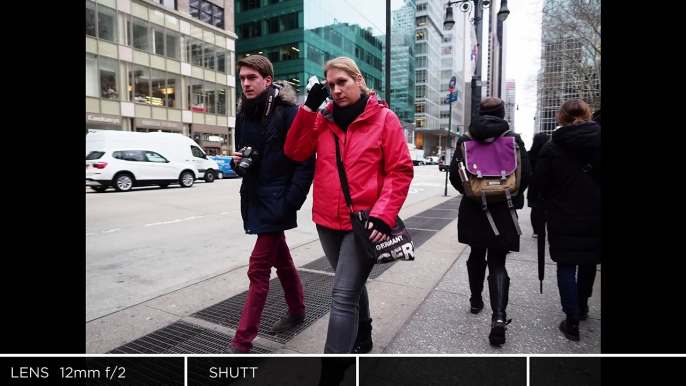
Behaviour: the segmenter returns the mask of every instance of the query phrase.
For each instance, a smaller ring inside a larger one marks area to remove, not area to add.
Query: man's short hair
[[[258,71],[263,78],[265,78],[268,76],[274,78],[274,73],[273,66],[270,60],[263,56],[259,55],[251,55],[247,57],[238,61],[236,65],[237,70],[240,74],[240,68],[243,66],[251,67]]]

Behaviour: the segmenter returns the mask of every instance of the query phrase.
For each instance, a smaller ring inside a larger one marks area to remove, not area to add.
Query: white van
[[[207,182],[213,182],[216,178],[219,167],[216,161],[209,158],[199,146],[190,138],[178,133],[149,132],[151,133],[119,131],[102,130],[93,132],[86,135],[86,156],[93,151],[102,151],[117,148],[141,148],[159,153],[170,161],[188,164],[198,171],[198,178],[203,179]]]

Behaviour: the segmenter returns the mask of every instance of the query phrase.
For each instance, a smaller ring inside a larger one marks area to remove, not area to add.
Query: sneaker
[[[271,333],[279,333],[285,331],[298,324],[304,322],[305,318],[305,313],[298,315],[294,315],[288,312],[274,324],[271,328]]]
[[[560,324],[559,328],[566,338],[572,341],[580,341],[579,328],[578,323],[574,324],[575,322],[568,319],[567,320],[563,320]]]

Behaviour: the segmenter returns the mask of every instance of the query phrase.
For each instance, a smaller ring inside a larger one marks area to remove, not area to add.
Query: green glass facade
[[[288,81],[297,88],[300,93],[306,93],[307,80],[314,74],[323,81],[323,66],[326,61],[338,56],[348,56],[356,61],[369,87],[384,97],[385,89],[385,61],[383,49],[386,27],[386,7],[383,1],[366,1],[338,2],[322,0],[237,0],[235,8],[236,31],[238,38],[236,45],[237,60],[253,54],[260,54],[270,59],[274,65],[275,79]],[[240,96],[240,81],[237,79],[237,91]]]

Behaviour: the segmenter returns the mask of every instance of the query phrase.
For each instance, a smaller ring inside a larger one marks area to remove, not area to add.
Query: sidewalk
[[[457,206],[452,204],[460,194],[451,191],[449,197],[437,196],[403,209],[400,214],[404,220],[441,205],[431,216],[422,218],[447,224],[439,231],[427,230],[422,232],[433,236],[417,248],[417,259],[412,262],[398,262],[367,283],[372,311],[374,348],[371,353],[406,354],[478,353],[483,354],[537,354],[600,353],[600,270],[597,276],[593,295],[589,303],[589,319],[581,324],[581,342],[569,342],[557,328],[563,318],[556,283],[555,264],[547,257],[543,294],[539,293],[536,242],[531,236],[528,207],[519,212],[522,231],[521,252],[508,254],[507,266],[511,282],[508,315],[513,321],[508,327],[506,344],[501,347],[490,346],[487,339],[490,328],[490,309],[487,286],[484,293],[485,308],[479,315],[469,313],[469,290],[465,265],[470,248],[458,243],[455,216]],[[201,317],[240,297],[248,288],[247,265],[237,269],[87,323],[87,353],[125,352],[130,353],[218,353],[236,332],[225,323],[226,315],[220,315],[216,319]],[[313,284],[306,297],[309,312],[322,314],[306,327],[287,336],[272,337],[263,333],[255,340],[254,352],[322,354],[328,323],[328,311],[330,292],[325,286],[332,281],[332,273],[315,266],[324,253],[319,242],[315,241],[292,249],[291,253],[303,280]],[[224,308],[235,321],[240,315],[240,309]],[[278,285],[272,285],[271,291],[281,290]]]

